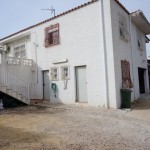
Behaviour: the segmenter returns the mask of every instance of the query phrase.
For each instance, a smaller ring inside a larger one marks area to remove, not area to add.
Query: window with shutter
[[[125,88],[133,88],[133,84],[131,80],[130,71],[130,63],[128,61],[124,60],[121,61],[122,76],[122,87]]]
[[[52,25],[49,27],[45,28],[45,47],[48,47],[54,45],[59,44],[59,24],[54,24],[56,25]]]

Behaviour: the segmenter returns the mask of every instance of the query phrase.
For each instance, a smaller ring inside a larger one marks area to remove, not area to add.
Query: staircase
[[[28,82],[22,79],[20,74],[19,69],[27,66],[27,67],[31,69],[32,68],[31,64],[31,60],[27,59],[24,59],[21,63],[21,59],[17,58],[8,58],[4,57],[1,59],[0,68],[0,92],[3,94],[7,95],[7,96],[17,100],[25,104],[29,105],[30,103],[30,85],[31,87],[30,79]],[[25,72],[24,75],[26,76]]]

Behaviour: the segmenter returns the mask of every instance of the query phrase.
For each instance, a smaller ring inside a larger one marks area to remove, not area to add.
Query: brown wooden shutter
[[[49,33],[48,35],[49,28],[45,28],[45,47],[48,47],[49,45]]]
[[[124,62],[122,59],[121,63],[122,75],[122,87],[125,88],[133,88],[133,84],[131,80],[130,71],[130,63],[128,61],[124,60]]]

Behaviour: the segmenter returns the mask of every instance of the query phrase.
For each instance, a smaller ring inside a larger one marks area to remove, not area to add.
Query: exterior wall
[[[50,70],[50,67],[54,66],[59,68],[59,81],[53,81],[53,83],[56,83],[58,88],[57,98],[55,98],[51,90],[50,102],[74,103],[76,99],[75,74],[75,66],[81,66],[86,65],[87,69],[87,82],[88,104],[98,106],[106,106],[106,89],[105,68],[104,55],[102,34],[101,23],[96,20],[101,20],[100,9],[98,2],[91,4],[91,5],[75,11],[64,16],[42,25],[38,27],[30,32],[37,33],[37,45],[38,43],[37,52],[37,58],[38,62],[37,62],[39,69],[39,75],[38,77],[39,81],[37,85],[36,94],[36,98],[43,98],[42,87],[42,70]],[[46,48],[43,46],[44,42],[44,29],[49,26],[54,24],[59,22],[60,26],[60,44]],[[66,90],[64,90],[64,81],[60,77],[60,67],[65,65],[69,65],[70,69],[70,80],[68,81],[68,85]],[[64,63],[55,65],[52,63],[63,59],[68,59],[68,63]],[[35,34],[32,34],[31,37],[32,43],[34,43],[34,38]]]
[[[134,80],[134,98],[137,99],[140,97],[139,86],[138,68],[139,67],[145,69],[146,69],[145,74],[145,92],[148,93],[149,91],[149,84],[148,77],[147,62],[146,47],[145,40],[145,36],[132,22],[131,26],[132,34],[132,41],[133,57],[133,64]],[[143,48],[141,51],[138,47],[137,41],[138,37],[138,33],[139,31],[142,36],[142,42]]]
[[[103,33],[103,28],[101,20],[103,16],[101,13],[102,12],[101,7],[102,9],[101,1],[99,1],[94,3],[70,13],[51,21],[41,25],[33,28],[27,31],[30,36],[22,39],[26,33],[20,33],[12,38],[4,40],[3,42],[10,45],[12,48],[9,56],[13,56],[13,51],[12,53],[13,46],[22,43],[26,42],[27,56],[28,59],[33,59],[38,66],[33,74],[35,80],[31,81],[34,82],[34,92],[32,91],[34,99],[43,99],[43,81],[42,70],[50,70],[50,67],[59,67],[59,80],[50,82],[56,83],[58,90],[56,99],[50,88],[50,102],[74,103],[76,99],[76,93],[75,66],[81,66],[86,65],[87,70],[87,90],[88,104],[96,106],[107,107],[107,90],[106,83],[107,79],[105,63],[105,59],[106,55],[104,52],[105,45]],[[57,23],[59,23],[60,27],[60,44],[46,48],[44,46],[44,28]],[[70,79],[68,82],[67,89],[64,89],[64,82],[60,76],[61,71],[60,70],[61,66],[64,66],[67,65],[70,67]],[[67,59],[68,61],[67,63],[53,64],[54,61],[58,61],[63,59]],[[108,5],[109,0],[104,5],[105,8],[108,2]],[[109,29],[109,26],[106,28]],[[105,15],[107,14],[105,11]]]
[[[116,91],[117,99],[116,97],[117,103],[117,107],[119,108],[121,104],[121,99],[120,90],[122,87],[122,79],[121,64],[121,60],[126,60],[130,62],[130,69],[131,79],[134,85],[134,88],[130,89],[133,91],[132,94],[132,101],[139,98],[140,97],[139,86],[138,71],[138,67],[144,68],[146,69],[147,68],[146,61],[143,62],[143,60],[146,60],[146,49],[145,40],[143,40],[144,49],[143,51],[139,51],[137,45],[137,30],[138,30],[135,25],[131,22],[130,21],[130,16],[123,10],[112,0],[111,1],[111,5],[112,23],[113,38],[114,48],[113,46],[114,51],[114,55],[115,71],[116,87]],[[127,23],[129,34],[129,40],[127,41],[121,39],[119,33],[119,13],[122,13],[127,19]],[[146,80],[148,79],[147,74],[147,70],[146,72],[145,78]],[[146,89],[148,89],[148,82],[144,82],[146,83]],[[145,39],[145,35],[143,33],[142,38]]]
[[[130,62],[130,71],[132,80],[134,84],[132,100],[137,99],[140,95],[139,91],[138,72],[137,67],[147,68],[146,61],[146,52],[145,43],[143,43],[144,49],[143,51],[139,51],[137,47],[137,29],[133,23],[130,24],[130,16],[112,0],[100,0],[87,6],[45,23],[30,29],[26,32],[19,33],[10,39],[6,39],[6,44],[11,45],[11,50],[8,56],[13,56],[13,47],[22,43],[25,43],[27,51],[27,59],[33,59],[37,66],[34,72],[31,72],[32,78],[26,76],[26,70],[22,68],[22,76],[31,82],[33,86],[31,91],[33,99],[43,99],[43,71],[48,70],[52,67],[58,67],[59,71],[59,80],[55,81],[50,81],[50,83],[56,83],[57,87],[57,98],[50,87],[50,102],[75,103],[76,99],[76,87],[75,66],[86,66],[87,82],[88,104],[96,106],[116,108],[120,108],[121,99],[120,96],[120,90],[122,86],[121,60],[126,60]],[[60,30],[60,44],[45,48],[44,44],[45,28],[55,24],[59,22]],[[130,32],[130,37],[128,41],[120,40],[119,30],[118,16],[120,12],[126,16],[127,20],[128,31]],[[61,78],[61,66],[69,66],[70,70],[70,78],[67,84],[67,89],[64,89],[64,82]],[[69,62],[55,64],[52,62],[63,60],[65,59]],[[146,70],[145,78],[146,82],[148,79],[147,72]],[[148,84],[146,84],[146,89],[148,89]],[[145,37],[143,33],[143,42]]]

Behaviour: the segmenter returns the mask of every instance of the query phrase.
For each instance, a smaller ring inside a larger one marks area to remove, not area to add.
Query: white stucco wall
[[[140,95],[139,91],[138,72],[137,67],[147,68],[145,60],[146,60],[146,52],[145,43],[143,43],[144,47],[143,51],[139,51],[137,48],[137,35],[136,33],[137,29],[133,23],[130,29],[130,17],[114,0],[100,0],[98,1],[57,18],[16,35],[3,41],[3,43],[9,44],[12,48],[9,56],[13,56],[13,46],[22,43],[26,43],[27,54],[27,58],[33,59],[37,66],[32,74],[32,78],[30,78],[34,84],[34,90],[31,91],[33,99],[43,99],[43,76],[42,71],[46,70],[50,70],[51,67],[59,67],[59,81],[50,81],[50,83],[57,83],[57,98],[55,98],[54,94],[50,88],[50,101],[54,103],[56,102],[69,103],[75,103],[76,97],[76,90],[75,67],[78,66],[86,66],[87,82],[87,96],[88,104],[96,106],[116,108],[120,108],[121,101],[120,94],[120,90],[122,86],[121,60],[126,60],[130,62],[130,68],[131,78],[134,83],[134,86],[132,96],[132,100],[137,99]],[[60,44],[45,48],[44,43],[45,33],[43,29],[59,22],[60,28]],[[127,42],[119,38],[119,29],[118,16],[120,12],[126,16],[127,20],[128,30],[130,34],[129,40]],[[70,78],[68,81],[67,89],[64,89],[64,82],[61,78],[61,66],[69,66],[70,70]],[[65,63],[53,64],[54,61],[59,61],[67,58],[68,62]],[[148,77],[146,72],[145,79],[147,80]],[[146,89],[148,89],[148,84],[146,84]],[[30,77],[23,77],[27,79]],[[144,40],[144,33],[143,38]]]
[[[101,5],[100,1],[99,1],[80,9],[79,9],[56,19],[36,27],[29,30],[30,34],[30,39],[27,43],[27,55],[29,59],[33,59],[38,65],[38,75],[35,70],[35,77],[37,77],[36,82],[34,97],[36,99],[43,99],[43,83],[42,70],[50,70],[50,67],[54,66],[59,68],[59,81],[53,81],[53,83],[56,83],[58,88],[57,98],[54,98],[53,94],[51,94],[50,101],[52,102],[75,103],[76,98],[75,75],[75,66],[81,66],[86,65],[87,71],[87,90],[88,104],[96,106],[106,107],[106,92],[106,78],[104,50],[103,38],[102,33],[103,35],[103,29],[101,25]],[[44,46],[44,29],[49,26],[54,24],[59,22],[60,26],[60,44],[46,48]],[[64,90],[64,83],[60,76],[60,67],[65,65],[69,65],[70,69],[70,80],[68,81],[68,85],[66,90]],[[62,59],[68,59],[68,62],[66,63],[54,65],[53,62],[61,60]],[[37,45],[35,48],[35,44]]]
[[[137,30],[138,30],[135,25],[131,22],[131,27],[130,24],[130,16],[120,7],[112,0],[111,0],[111,4],[112,22],[113,42],[114,43],[113,47],[114,51],[114,56],[115,70],[116,88],[116,92],[117,98],[116,96],[117,103],[117,107],[119,108],[121,103],[121,99],[120,90],[122,87],[122,79],[121,64],[121,60],[126,60],[130,62],[130,70],[131,78],[133,82],[134,86],[135,87],[130,90],[134,91],[132,93],[132,101],[139,98],[140,97],[139,86],[138,71],[138,67],[145,68],[147,68],[147,62],[142,60],[146,60],[146,49],[145,40],[144,40],[143,41],[144,49],[143,51],[139,51],[137,45]],[[122,40],[119,35],[119,13],[122,13],[127,19],[127,23],[129,34],[129,40],[127,41]],[[148,82],[144,82],[146,83],[146,91],[148,91]],[[147,73],[146,73],[145,77],[146,79],[148,78]],[[145,39],[144,33],[142,37],[142,38]]]

